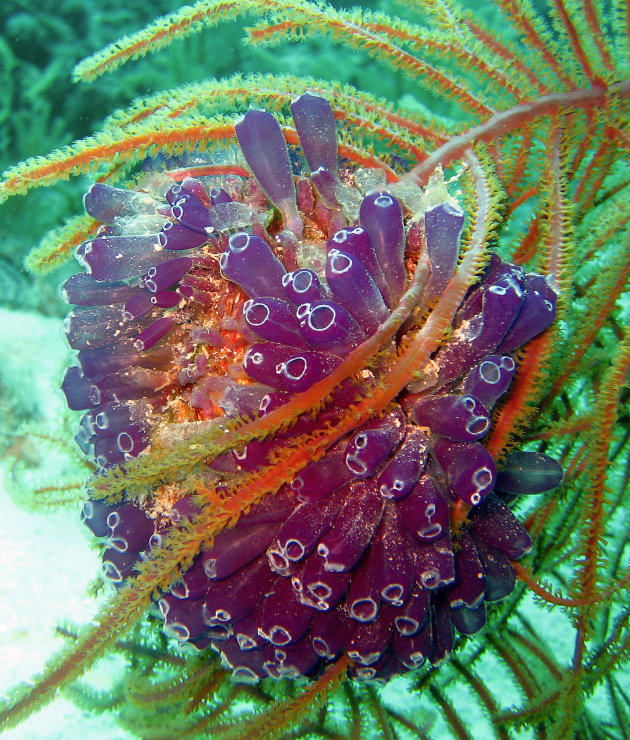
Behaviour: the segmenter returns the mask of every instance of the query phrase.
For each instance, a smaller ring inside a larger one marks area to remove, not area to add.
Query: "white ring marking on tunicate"
[[[229,237],[228,244],[230,250],[234,253],[239,253],[244,251],[248,246],[250,242],[250,235],[246,232],[238,232]]]
[[[296,293],[306,293],[313,285],[313,275],[307,270],[297,270],[293,275],[293,288]],[[306,284],[302,284],[301,282],[304,278],[304,277],[308,278]]]
[[[381,208],[387,208],[391,206],[394,202],[392,198],[387,194],[383,193],[375,199],[374,204],[375,205]]]
[[[264,358],[263,354],[254,350],[250,348],[246,353],[244,359],[245,363],[250,362],[255,365],[259,365],[263,364]]]
[[[476,436],[481,436],[487,431],[490,425],[489,419],[487,417],[479,416],[473,416],[465,423],[465,429],[467,433]]]
[[[261,326],[270,318],[270,308],[266,305],[262,303],[256,303],[251,299],[251,303],[248,307],[249,301],[246,302],[243,307],[243,312],[247,323],[253,326]],[[265,314],[263,318],[257,322],[252,318],[250,316],[253,310],[259,307],[265,308]]]
[[[495,362],[488,360],[482,362],[479,368],[479,374],[481,379],[488,384],[495,384],[499,382],[501,377],[500,369]]]
[[[301,380],[304,376],[308,368],[307,360],[302,356],[298,356],[288,360],[287,362],[281,364],[282,366],[279,371],[280,365],[277,366],[276,371],[278,374],[282,374],[289,379],[294,381]],[[293,373],[290,368],[292,364],[301,362],[301,372],[298,374]]]
[[[346,465],[351,472],[356,475],[363,475],[367,472],[368,468],[367,463],[359,458],[354,454],[351,453],[346,455]]]
[[[329,253],[331,271],[335,274],[340,275],[348,272],[352,268],[353,262],[351,258],[346,255],[342,254],[337,250],[332,249]]]
[[[308,313],[308,325],[311,330],[318,332],[324,332],[329,330],[334,325],[336,317],[336,311],[332,306],[326,305],[318,305]],[[313,320],[316,314],[322,315],[322,312],[330,312],[330,320],[326,324],[319,328],[313,325]]]
[[[289,560],[293,561],[297,561],[304,555],[305,549],[303,544],[299,540],[295,539],[289,539],[285,544],[283,549],[285,557]],[[299,553],[297,556],[289,554],[288,550],[293,544],[299,548]]]
[[[310,315],[311,309],[311,303],[304,303],[297,307],[296,313],[296,317],[300,320]]]
[[[321,601],[325,601],[327,599],[331,596],[333,592],[331,587],[327,584],[320,581],[315,582],[311,583],[307,586],[308,591],[316,598]]]

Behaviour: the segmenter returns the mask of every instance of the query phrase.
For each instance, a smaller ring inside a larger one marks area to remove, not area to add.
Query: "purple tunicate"
[[[259,634],[275,645],[282,646],[287,645],[301,639],[307,633],[315,615],[314,610],[299,603],[296,598],[289,578],[279,578],[272,592],[267,595],[264,601],[259,628]]]
[[[471,534],[476,540],[480,539],[488,545],[500,551],[512,559],[518,559],[531,550],[532,543],[527,531],[517,519],[509,508],[494,494],[490,494],[484,501],[469,514],[469,518],[472,524]]]
[[[213,580],[209,587],[203,610],[206,623],[212,623],[217,620],[224,622],[237,622],[253,610],[271,590],[277,579],[277,575],[270,570],[266,557],[264,553],[251,563],[240,569],[228,578],[217,581]]]
[[[502,469],[498,472],[495,489],[504,492],[523,494],[536,494],[548,491],[558,486],[562,482],[563,472],[562,468],[558,462],[544,453],[517,451],[509,454],[504,461]]]
[[[319,614],[314,623],[310,635],[313,647],[319,656],[331,660],[342,652],[356,627],[356,621],[350,618],[343,609],[339,608],[333,611]]]
[[[355,631],[346,648],[347,653],[350,658],[362,665],[372,665],[383,655],[387,648],[390,641],[391,633],[391,625],[384,618],[380,618],[369,623],[358,624]]]
[[[445,202],[427,211],[424,216],[427,251],[431,268],[431,277],[425,293],[429,297],[441,294],[451,278],[455,269],[459,254],[459,242],[464,220],[464,212],[449,203]]]
[[[368,334],[374,333],[378,327],[388,317],[389,312],[378,287],[373,278],[358,257],[335,249],[329,251],[326,263],[326,275],[328,284],[336,299],[349,311]]]
[[[474,291],[457,316],[462,322],[453,338],[441,351],[437,357],[440,367],[439,378],[442,385],[449,382],[468,371],[483,357],[496,350],[519,313],[523,300],[523,282],[518,271],[500,269],[497,273],[493,282],[487,282],[481,287]]]
[[[422,541],[426,542],[440,538],[448,531],[450,518],[449,506],[430,475],[425,473],[420,478],[418,482],[409,495],[399,502],[398,507],[402,521],[413,537],[418,538]]]
[[[257,440],[250,441],[242,450],[233,450],[231,453],[234,459],[241,468],[248,471],[252,471],[265,466],[269,464],[269,453],[278,448],[280,439],[276,436],[261,441]]]
[[[108,403],[100,406],[92,412],[92,418],[96,434],[103,436],[111,437],[116,436],[127,428],[132,422],[134,415],[131,407],[127,404]]]
[[[375,489],[374,481],[368,480],[355,483],[348,497],[344,502],[331,528],[320,541],[316,552],[324,559],[326,571],[347,571],[354,567],[369,544],[379,522],[383,509],[383,500]]]
[[[315,383],[327,376],[341,363],[338,357],[317,352],[305,351],[298,354],[293,353],[292,357],[277,365],[277,373],[280,377],[284,389],[294,392],[300,392],[309,388]]]
[[[420,426],[429,427],[433,433],[455,441],[474,441],[485,435],[490,426],[490,419],[488,413],[484,407],[473,395],[442,395],[438,396],[423,396],[414,405],[410,414],[410,419]]]
[[[336,605],[345,594],[354,574],[350,571],[346,572],[334,572],[326,571],[320,556],[315,553],[306,559],[303,570],[292,577],[292,584],[298,595],[299,602],[307,604],[319,610],[325,611]]]
[[[453,646],[453,631],[450,616],[451,610],[447,599],[443,597],[434,599],[432,611],[432,646],[428,658],[431,664],[435,667],[439,666],[451,653]]]
[[[133,341],[130,337],[121,339],[111,345],[78,351],[78,357],[79,363],[85,375],[95,379],[135,366],[150,369],[166,369],[172,361],[172,347],[164,346],[147,353],[141,353],[134,346]]]
[[[153,305],[158,308],[167,308],[165,309],[173,308],[181,302],[181,295],[174,291],[159,291],[151,296],[150,300]]]
[[[428,543],[415,543],[412,552],[416,582],[421,587],[432,590],[448,585],[454,581],[455,575],[454,555],[450,536],[445,536]]]
[[[213,206],[233,202],[232,199],[226,191],[226,190],[218,186],[215,186],[210,189],[209,194],[211,201]]]
[[[99,306],[124,303],[137,293],[137,288],[121,282],[100,282],[87,273],[78,273],[68,278],[62,285],[60,289],[61,296],[66,303],[81,306]]]
[[[192,230],[197,231],[207,237],[207,230],[211,225],[209,217],[209,210],[198,198],[191,194],[184,194],[175,203],[171,205],[171,216],[186,227]]]
[[[88,377],[93,379],[105,376],[138,364],[141,355],[134,349],[130,340],[124,340],[113,345],[78,351],[78,357],[79,363],[84,374]]]
[[[549,300],[542,292],[526,290],[523,304],[515,321],[503,340],[497,348],[499,352],[510,352],[526,343],[550,326],[555,317],[555,293],[553,301]]]
[[[99,403],[107,403],[113,401],[120,402],[154,396],[171,381],[165,374],[136,367],[132,367],[126,370],[94,380],[95,396]]]
[[[127,321],[123,318],[122,306],[101,306],[95,308],[69,313],[62,324],[69,343],[73,349],[87,349],[104,347],[118,340],[135,335],[142,326],[138,321]]]
[[[107,522],[110,532],[109,545],[121,552],[138,552],[146,546],[150,537],[154,530],[154,521],[147,516],[145,512],[134,504],[128,503],[108,515]]]
[[[409,670],[413,670],[423,665],[431,651],[433,642],[432,635],[432,620],[428,619],[420,630],[411,636],[404,636],[399,631],[394,631],[392,639],[392,644],[395,654],[402,665]]]
[[[141,284],[152,293],[156,293],[162,290],[166,290],[180,281],[192,267],[193,261],[188,257],[174,257],[176,258],[149,268],[145,274],[140,279]]]
[[[256,649],[243,652],[240,648],[236,639],[232,638],[213,645],[221,655],[222,664],[233,671],[232,676],[232,680],[238,683],[252,684],[267,676],[264,666],[264,655],[262,649]]]
[[[435,444],[435,451],[437,458],[445,473],[456,497],[473,506],[477,505],[493,488],[496,477],[496,469],[493,457],[484,446],[475,442],[467,443],[453,442],[443,439],[438,439]]]
[[[125,456],[131,457],[135,457],[149,445],[149,436],[148,431],[145,426],[137,425],[131,425],[122,432],[117,435],[116,442],[119,449]]]
[[[385,601],[392,603],[395,607],[402,606],[409,596],[414,583],[414,569],[406,534],[403,530],[397,512],[397,507],[392,503],[387,503],[384,514],[371,547],[372,569],[372,583]]]
[[[483,598],[485,589],[485,579],[482,565],[472,538],[463,530],[458,534],[457,545],[457,556],[455,560],[456,578],[455,583],[446,590],[451,608],[465,606],[475,608]]]
[[[401,673],[400,665],[394,653],[390,650],[386,650],[378,660],[369,666],[365,666],[358,663],[351,665],[347,672],[349,676],[359,681],[371,681],[375,684],[383,686],[393,677]]]
[[[82,410],[89,409],[98,405],[98,401],[94,396],[94,386],[90,379],[86,377],[78,366],[70,366],[66,371],[61,385],[61,389],[65,396],[68,408],[72,410]]]
[[[528,273],[524,275],[524,281],[526,293],[539,292],[555,307],[556,302],[558,297],[559,291],[553,287],[545,276],[535,273]]]
[[[207,201],[207,195],[205,186],[201,179],[188,176],[182,180],[181,184],[183,189],[182,196],[185,194],[188,195],[188,194],[192,195],[202,202],[202,203]]]
[[[415,585],[406,603],[398,610],[394,619],[394,625],[400,634],[407,637],[414,635],[425,625],[429,614],[430,602],[430,596],[428,590]]]
[[[255,343],[248,349],[243,361],[243,366],[245,370],[251,377],[260,382],[280,389],[298,392],[305,390],[318,381],[330,374],[340,363],[340,359],[334,356],[309,350],[297,352],[295,348],[271,342]]]
[[[247,513],[242,514],[239,520],[239,526],[256,526],[262,524],[274,524],[285,521],[297,505],[293,491],[287,485],[283,485],[275,495],[271,496],[266,496],[257,504],[253,505]]]
[[[200,513],[200,507],[196,504],[192,495],[188,495],[181,498],[173,504],[169,513],[169,521],[175,526],[181,525],[187,519],[191,520]]]
[[[192,566],[175,581],[170,589],[171,594],[179,599],[197,599],[205,595],[208,589],[210,583],[205,573],[204,565],[200,557],[196,557]]]
[[[369,478],[385,460],[400,441],[404,433],[404,415],[398,410],[371,421],[361,427],[350,439],[346,448],[345,462],[349,470],[356,476],[360,478]]]
[[[97,237],[80,245],[76,252],[77,260],[96,281],[116,281],[131,278],[168,259],[169,255],[159,250],[158,236],[154,234],[138,236],[109,236]]]
[[[110,505],[99,499],[90,499],[83,503],[82,512],[82,519],[96,537],[103,537],[110,534],[110,529],[107,523],[107,518],[111,512],[115,511],[118,507],[114,505]]]
[[[152,347],[169,333],[175,324],[173,318],[169,317],[162,317],[153,322],[136,336],[134,342],[134,347],[140,351],[146,351]]]
[[[269,658],[265,664],[265,667],[271,677],[279,679],[286,678],[294,678],[300,676],[308,676],[315,672],[320,663],[320,658],[315,652],[308,637],[304,637],[298,643],[273,648],[273,663]]]
[[[249,327],[261,338],[273,342],[277,342],[295,347],[304,348],[308,346],[301,332],[294,310],[288,302],[272,297],[267,297],[258,299],[250,299],[243,304],[243,315]]]
[[[236,136],[247,162],[254,176],[269,199],[282,213],[286,228],[301,236],[301,223],[297,210],[295,188],[286,143],[279,125],[273,115],[265,111],[251,109],[235,123]]]
[[[145,193],[125,188],[117,188],[104,183],[94,183],[83,197],[84,208],[88,214],[100,222],[110,224],[114,223],[115,219],[124,216],[130,216],[138,214],[154,214],[157,203],[152,197]]]
[[[311,180],[319,193],[322,202],[328,209],[340,209],[341,205],[338,200],[337,195],[338,180],[337,175],[332,173],[326,167],[321,167],[311,171]]]
[[[103,552],[102,560],[104,577],[115,584],[120,584],[128,577],[132,574],[138,561],[138,557],[137,553],[123,552],[113,548],[109,548]]]
[[[315,272],[309,269],[303,268],[293,272],[285,273],[282,277],[282,284],[287,298],[296,305],[300,305],[306,302],[313,302],[325,298],[324,290]]]
[[[113,466],[122,464],[125,460],[125,456],[118,446],[115,438],[108,438],[95,436],[91,439],[94,444],[92,454],[94,460],[99,467],[105,469]]]
[[[384,298],[387,294],[387,281],[384,275],[367,231],[363,227],[357,226],[353,228],[345,228],[338,231],[329,238],[327,244],[327,250],[337,249],[343,252],[358,257],[375,281]]]
[[[513,378],[516,367],[514,360],[508,355],[489,355],[478,365],[469,372],[464,381],[463,391],[475,397],[483,404],[490,404],[497,400],[508,388]]]
[[[483,602],[477,606],[473,608],[464,606],[451,610],[450,617],[452,624],[459,633],[465,635],[471,635],[476,633],[485,625],[486,619],[486,614],[485,605]]]
[[[327,352],[342,356],[360,344],[366,337],[358,323],[344,307],[332,301],[319,300],[312,303],[301,304],[297,309],[296,316],[299,322],[300,332],[305,341],[316,350]]]
[[[208,234],[193,230],[176,222],[167,222],[157,234],[157,241],[160,247],[165,250],[186,250],[196,248],[202,245],[208,241]]]
[[[339,506],[326,502],[306,503],[298,505],[282,526],[276,538],[277,543],[289,561],[294,561],[300,560],[314,550],[321,536],[330,526]]]
[[[504,289],[508,288],[513,289],[522,297],[525,291],[525,276],[522,268],[512,264],[503,262],[496,254],[492,254],[489,265],[481,282],[475,286],[456,315],[455,322],[456,326],[475,317],[482,313],[483,305],[488,289],[493,286],[500,286]],[[502,295],[502,290],[493,292]]]
[[[285,299],[285,292],[283,285],[283,277],[287,274],[282,264],[274,254],[268,244],[261,237],[245,232],[238,232],[229,237],[228,248],[220,257],[220,267],[225,277],[239,284],[252,299],[264,296],[272,296],[278,299]]]
[[[183,642],[200,636],[207,629],[202,617],[203,599],[186,599],[182,600],[170,594],[166,594],[159,600],[159,607],[164,619],[163,632]]]
[[[174,183],[167,191],[165,195],[166,202],[170,205],[172,205],[184,195],[188,195],[192,193],[185,188],[181,183]]]
[[[152,294],[148,291],[144,290],[140,290],[125,303],[123,308],[122,315],[125,320],[129,321],[142,318],[148,314],[154,309],[154,305],[151,300]]]
[[[380,493],[384,498],[396,500],[401,499],[407,496],[418,480],[424,468],[428,450],[427,443],[429,438],[420,430],[409,426],[406,430],[404,441],[388,463],[377,480],[377,486]]]
[[[278,528],[265,524],[252,527],[235,527],[234,529],[224,530],[215,537],[212,549],[203,553],[202,558],[208,579],[221,579],[225,578],[256,558],[267,548],[274,536]]]
[[[329,102],[324,98],[306,92],[292,101],[290,106],[301,146],[311,171],[324,167],[334,175],[337,170],[337,140],[334,114]]]
[[[308,464],[294,479],[291,486],[296,493],[299,501],[310,502],[319,500],[329,495],[347,484],[354,476],[345,464],[345,442],[327,453],[321,460]]]
[[[485,578],[485,592],[484,597],[486,601],[491,602],[500,600],[512,592],[515,584],[515,572],[508,557],[503,553],[487,544],[479,538],[475,537],[473,531],[472,536],[483,570]]]
[[[359,564],[353,574],[352,580],[349,586],[345,602],[350,616],[358,622],[366,623],[375,620],[378,614],[381,602],[381,595],[373,580],[374,565],[373,551],[371,547]]]
[[[368,233],[386,282],[386,291],[383,296],[390,307],[397,301],[403,289],[405,281],[405,269],[404,258],[406,242],[405,237],[402,208],[398,200],[388,192],[380,191],[372,194],[363,199],[360,208],[360,224]]]
[[[241,650],[251,650],[261,648],[266,642],[258,633],[258,622],[259,624],[262,608],[258,607],[241,619],[235,624],[233,629],[235,637]]]

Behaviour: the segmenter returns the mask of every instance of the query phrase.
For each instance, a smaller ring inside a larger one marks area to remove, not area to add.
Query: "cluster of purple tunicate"
[[[382,413],[333,445],[323,458],[309,464],[288,484],[243,515],[233,529],[223,531],[159,601],[166,632],[201,649],[212,645],[238,680],[253,681],[266,677],[312,676],[344,652],[353,660],[351,674],[361,679],[384,678],[430,663],[437,666],[452,650],[453,630],[470,635],[485,625],[486,603],[504,598],[514,587],[513,561],[530,550],[530,537],[506,505],[512,495],[546,491],[558,484],[562,472],[545,454],[514,453],[500,472],[481,440],[489,430],[492,407],[507,390],[516,369],[512,352],[549,326],[554,317],[556,295],[544,278],[493,257],[482,278],[470,291],[456,314],[452,337],[432,358],[432,378],[404,393]],[[388,318],[408,284],[406,253],[410,220],[422,224],[431,275],[423,293],[426,304],[442,294],[456,267],[464,215],[451,198],[415,215],[386,187],[365,193],[341,180],[333,113],[326,100],[306,93],[292,103],[292,115],[310,175],[295,179],[282,131],[272,114],[252,109],[236,125],[238,143],[259,188],[228,192],[227,181],[188,178],[165,189],[166,204],[145,193],[95,184],[85,197],[86,211],[105,225],[76,252],[85,271],[64,283],[66,300],[80,307],[65,320],[69,342],[78,352],[79,365],[68,370],[63,385],[70,408],[85,410],[76,441],[99,469],[118,465],[146,450],[161,414],[174,396],[185,394],[192,408],[207,409],[209,388],[225,390],[218,403],[225,414],[267,414],[329,374]],[[197,512],[194,496],[177,499],[164,517],[132,501],[113,506],[94,499],[84,505],[84,519],[96,536],[106,538],[104,576],[120,585],[172,528]],[[246,348],[241,357],[248,383],[220,378],[208,370],[213,348],[223,349],[224,337],[216,326],[203,325],[204,311],[213,308],[217,286],[226,280],[242,289],[236,325]],[[339,419],[356,398],[356,386],[346,381],[319,416],[303,415],[291,429],[233,452],[214,469],[255,471],[269,464],[269,455],[287,436],[312,432]],[[320,263],[299,265],[299,245],[306,243],[306,216],[328,232]],[[270,230],[269,221],[251,216],[272,206],[280,212],[283,229]],[[452,526],[452,509],[465,505],[467,520]],[[358,201],[354,218],[343,204],[350,189]]]

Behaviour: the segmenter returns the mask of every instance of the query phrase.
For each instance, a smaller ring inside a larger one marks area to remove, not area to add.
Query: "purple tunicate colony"
[[[145,191],[95,184],[85,196],[85,210],[103,224],[94,238],[78,247],[77,258],[85,270],[63,284],[64,297],[77,307],[64,322],[69,344],[78,351],[78,365],[68,370],[62,385],[70,408],[85,411],[75,440],[99,470],[122,464],[144,452],[164,422],[201,421],[247,413],[264,415],[328,375],[388,318],[407,286],[407,235],[412,222],[422,228],[431,275],[424,292],[426,304],[441,295],[455,271],[465,216],[453,198],[413,214],[391,186],[362,193],[353,180],[357,166],[338,160],[334,116],[328,101],[306,92],[290,106],[310,175],[295,176],[282,131],[271,113],[251,109],[235,126],[241,154],[254,177],[185,176],[180,183],[154,172]],[[333,445],[324,457],[307,465],[293,481],[243,515],[233,529],[223,531],[159,601],[166,633],[201,650],[212,645],[237,680],[254,681],[265,677],[312,676],[344,652],[352,659],[351,676],[381,679],[445,659],[453,647],[453,630],[470,635],[485,625],[486,605],[511,593],[516,578],[510,561],[530,551],[530,537],[506,504],[513,496],[550,490],[563,476],[556,463],[541,453],[514,453],[500,470],[481,440],[489,429],[493,405],[507,391],[517,366],[512,353],[554,321],[556,294],[543,278],[494,257],[457,312],[451,337],[432,358],[433,377],[404,393],[381,414]],[[104,573],[115,585],[124,582],[141,558],[149,558],[164,536],[198,511],[195,496],[171,494],[111,506],[93,498],[84,505],[84,519],[96,536],[105,538]],[[215,461],[212,476],[267,466],[269,453],[289,435],[309,433],[340,417],[356,397],[356,386],[345,382],[319,417],[301,416],[294,427],[266,441],[255,441]],[[452,509],[469,506],[465,525],[452,526]]]

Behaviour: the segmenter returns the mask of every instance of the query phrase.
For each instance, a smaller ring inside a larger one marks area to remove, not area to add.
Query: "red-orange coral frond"
[[[511,561],[513,567],[518,578],[526,584],[531,591],[547,602],[554,605],[575,608],[590,603],[594,603],[593,601],[589,602],[583,599],[572,599],[556,595],[536,581],[533,575],[523,565],[516,561]]]

